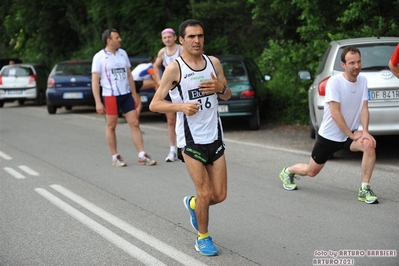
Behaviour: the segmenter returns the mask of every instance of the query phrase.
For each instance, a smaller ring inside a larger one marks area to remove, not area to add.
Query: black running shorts
[[[336,152],[343,149],[349,149],[351,144],[353,140],[349,138],[344,142],[338,142],[329,140],[317,134],[316,142],[314,146],[312,151],[311,156],[316,163],[319,164],[323,164]]]
[[[223,142],[220,140],[216,140],[216,141],[210,144],[192,144],[188,145],[181,149],[179,147],[178,152],[178,158],[184,162],[184,157],[183,159],[182,152],[183,152],[192,158],[201,162],[205,165],[211,165],[224,154],[225,147]]]

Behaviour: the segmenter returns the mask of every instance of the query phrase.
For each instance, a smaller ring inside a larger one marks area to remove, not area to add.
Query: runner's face
[[[361,60],[360,54],[358,53],[348,52],[345,57],[346,63],[344,64],[343,62],[342,64],[347,74],[353,77],[357,77],[359,74],[361,70],[362,65]]]
[[[174,35],[171,33],[166,33],[162,35],[162,42],[163,42],[165,46],[173,46],[171,45],[175,44],[176,39],[176,35]]]
[[[194,26],[190,26],[186,27],[185,34],[184,38],[180,37],[180,41],[181,43],[184,47],[185,51],[187,51],[191,54],[196,55],[202,54],[203,52],[204,40],[204,35],[202,27],[198,25]]]
[[[121,47],[121,42],[122,40],[117,32],[111,32],[111,35],[109,39],[108,45],[115,49],[117,49]]]

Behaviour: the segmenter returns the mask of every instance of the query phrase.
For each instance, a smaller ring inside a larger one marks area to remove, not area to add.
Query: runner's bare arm
[[[227,100],[230,99],[231,95],[231,91],[228,86],[227,81],[224,74],[222,66],[218,58],[217,58],[213,56],[209,56],[209,57],[213,64],[216,72],[216,76],[211,74],[212,79],[211,81],[203,82],[200,85],[200,91],[201,91],[206,94],[215,93],[219,93],[219,97],[223,100]]]
[[[105,111],[104,107],[101,100],[100,89],[100,74],[98,73],[92,73],[92,91],[96,106],[96,112],[100,114],[103,114]]]
[[[176,103],[169,102],[163,100],[169,92],[169,90],[175,87],[180,78],[180,69],[177,62],[175,60],[166,68],[161,80],[159,87],[154,96],[151,102],[149,107],[152,112],[166,113],[183,112],[187,115],[192,115],[197,113],[199,109],[198,102]]]
[[[161,67],[162,69],[163,57],[163,52],[165,48],[162,48],[158,53],[157,57],[154,63],[153,64],[154,72],[155,76],[155,80],[158,85],[159,85],[161,78],[160,73]]]

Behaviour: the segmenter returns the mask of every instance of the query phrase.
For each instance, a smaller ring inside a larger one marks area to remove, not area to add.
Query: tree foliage
[[[0,57],[17,57],[26,62],[39,62],[51,67],[58,61],[73,59],[90,59],[102,47],[101,34],[107,28],[118,28],[123,40],[122,47],[127,50],[129,55],[155,55],[163,45],[160,38],[160,32],[167,27],[174,28],[177,33],[179,24],[185,19],[192,18],[201,20],[205,27],[205,48],[207,54],[244,54],[253,57],[258,63],[263,73],[272,75],[272,79],[269,83],[269,118],[280,123],[298,123],[303,124],[308,122],[307,91],[308,83],[301,82],[297,77],[297,72],[303,68],[315,73],[321,56],[330,41],[347,38],[381,36],[399,36],[399,0],[254,0],[235,0],[227,1],[191,0],[187,1],[173,0],[146,1],[140,0],[131,1],[123,0],[73,0],[65,1],[43,0],[38,1],[18,0],[1,0],[0,5]]]

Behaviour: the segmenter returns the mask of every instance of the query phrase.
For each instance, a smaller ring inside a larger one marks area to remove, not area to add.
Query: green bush
[[[269,41],[269,48],[264,50],[258,62],[262,72],[271,75],[272,79],[268,83],[268,94],[267,116],[270,122],[284,124],[307,124],[309,119],[308,112],[307,90],[310,83],[299,80],[298,73],[299,70],[307,69],[307,63],[310,59],[306,58],[308,54],[304,45],[296,43],[292,41]]]

